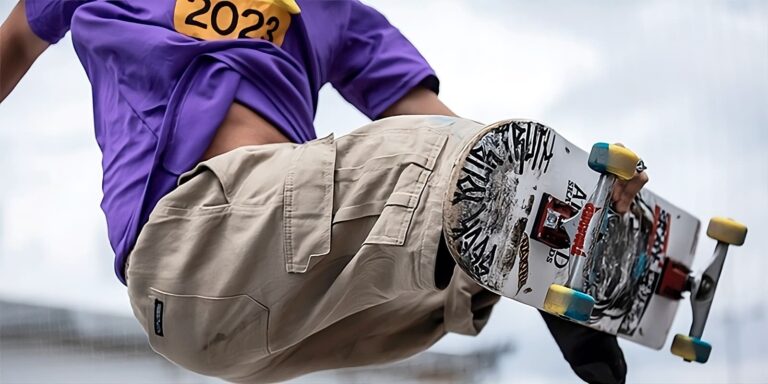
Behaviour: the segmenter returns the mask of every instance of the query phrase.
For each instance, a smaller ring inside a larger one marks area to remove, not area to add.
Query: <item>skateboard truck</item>
[[[710,220],[706,234],[717,241],[712,261],[699,277],[689,274],[688,280],[691,287],[691,293],[690,297],[693,317],[692,324],[688,335],[677,334],[674,338],[671,348],[672,353],[683,358],[687,362],[695,361],[699,363],[707,363],[711,350],[711,345],[701,339],[727,253],[729,244],[739,246],[743,244],[747,233],[747,227],[731,219],[716,217]]]
[[[593,146],[589,156],[588,164],[591,169],[601,174],[594,191],[582,209],[576,214],[563,221],[563,209],[549,200],[543,199],[534,228],[534,238],[556,248],[569,248],[569,272],[567,280],[563,285],[553,284],[549,287],[543,307],[548,312],[573,320],[583,322],[588,320],[595,302],[593,297],[581,291],[585,285],[585,267],[594,247],[608,209],[610,198],[616,178],[629,181],[634,175],[639,162],[637,155],[625,148],[617,145],[602,143],[598,143]],[[565,243],[563,237],[568,240],[567,245],[562,247]],[[559,226],[556,230],[552,226]]]
[[[566,203],[561,201],[547,193],[543,193],[541,202],[539,207],[531,234],[531,238],[539,241],[555,249],[567,249],[570,245],[570,239],[569,235],[563,227],[562,224],[572,218],[578,213],[577,209]]]

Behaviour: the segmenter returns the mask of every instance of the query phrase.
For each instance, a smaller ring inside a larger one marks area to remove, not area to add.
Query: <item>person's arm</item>
[[[25,1],[21,0],[14,8],[7,19],[0,27],[0,103],[5,99],[39,56],[50,44],[38,37],[31,29],[28,23],[25,10]]]
[[[379,117],[382,118],[401,115],[435,115],[458,116],[449,109],[446,105],[442,103],[434,92],[428,89],[421,87],[416,87],[400,99],[386,109]]]

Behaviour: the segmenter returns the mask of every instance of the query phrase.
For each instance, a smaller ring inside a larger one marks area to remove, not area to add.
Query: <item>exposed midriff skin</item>
[[[205,160],[243,146],[252,145],[270,144],[290,141],[273,125],[258,114],[242,104],[235,102],[230,107],[225,118],[219,127],[210,145],[200,160]],[[383,112],[381,117],[412,114],[428,114],[455,115],[441,103],[434,92],[421,88],[415,88]]]
[[[243,146],[267,144],[285,142],[291,141],[281,133],[275,126],[247,107],[235,102],[230,107],[223,121],[219,127],[211,143],[201,159],[205,160]]]

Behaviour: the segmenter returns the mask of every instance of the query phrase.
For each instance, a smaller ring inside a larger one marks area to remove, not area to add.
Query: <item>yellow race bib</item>
[[[205,40],[213,40],[247,38],[264,39],[280,46],[290,25],[291,15],[300,13],[300,9],[294,0],[176,0],[174,15],[174,26],[176,31],[185,35]]]

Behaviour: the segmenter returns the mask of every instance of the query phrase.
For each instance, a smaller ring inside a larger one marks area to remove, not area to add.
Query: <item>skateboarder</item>
[[[127,285],[134,313],[144,327],[154,350],[176,363],[197,372],[239,382],[283,380],[316,370],[387,362],[410,356],[429,347],[447,332],[475,335],[483,328],[498,297],[478,287],[456,269],[441,239],[442,202],[449,170],[461,147],[483,125],[456,117],[438,98],[438,77],[412,44],[377,11],[357,1],[229,0],[182,0],[164,2],[21,0],[0,30],[0,101],[6,97],[37,57],[71,29],[73,44],[92,85],[96,136],[103,155],[103,202],[118,278]],[[546,323],[573,369],[584,381],[623,382],[626,368],[615,338],[544,315]],[[319,88],[329,82],[352,104],[375,122],[343,137],[316,139],[313,122]],[[616,209],[623,212],[648,178],[643,173],[614,190]]]

